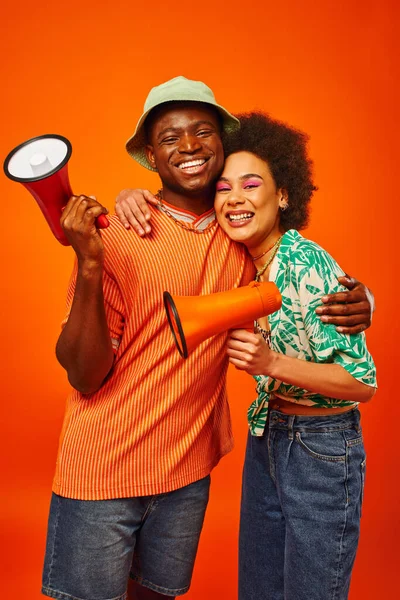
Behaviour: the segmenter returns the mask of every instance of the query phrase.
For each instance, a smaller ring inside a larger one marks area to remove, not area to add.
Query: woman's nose
[[[227,204],[233,206],[238,205],[236,204],[241,204],[245,201],[244,200],[243,196],[240,191],[239,191],[232,189],[229,194],[227,200]]]

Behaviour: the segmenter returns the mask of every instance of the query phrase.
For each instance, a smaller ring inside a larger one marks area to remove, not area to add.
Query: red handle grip
[[[108,227],[110,223],[105,214],[102,214],[97,217],[95,222],[98,229],[104,229]]]

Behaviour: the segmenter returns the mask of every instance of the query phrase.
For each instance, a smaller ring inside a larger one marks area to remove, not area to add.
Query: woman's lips
[[[226,218],[230,226],[236,228],[242,227],[248,224],[252,219],[255,214],[247,211],[241,211],[239,212],[230,212],[226,214]]]

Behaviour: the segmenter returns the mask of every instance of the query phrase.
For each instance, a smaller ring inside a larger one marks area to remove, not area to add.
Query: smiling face
[[[285,190],[277,189],[269,168],[266,162],[251,153],[242,151],[231,155],[226,159],[224,170],[217,184],[215,200],[214,204],[218,221],[223,230],[235,241],[244,243],[253,255],[273,244],[280,235],[280,216],[279,209],[287,204],[287,195]]]
[[[204,193],[210,193],[223,167],[224,156],[220,133],[220,123],[216,111],[200,103],[176,104],[168,105],[158,113],[150,124],[148,133],[149,143],[146,148],[146,154],[150,164],[156,168],[163,183],[164,193],[169,191],[175,194],[194,196]]]

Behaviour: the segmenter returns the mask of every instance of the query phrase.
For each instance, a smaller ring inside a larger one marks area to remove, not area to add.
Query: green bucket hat
[[[217,103],[211,89],[205,83],[198,81],[190,80],[182,76],[178,76],[158,86],[152,88],[144,104],[144,111],[138,122],[134,133],[126,143],[126,148],[131,157],[143,166],[152,171],[157,171],[150,164],[147,159],[145,153],[146,139],[144,127],[144,123],[151,110],[160,105],[167,102],[180,101],[191,101],[208,104],[215,107],[221,115],[223,124],[223,130],[228,133],[237,129],[240,127],[240,122],[224,108]]]

